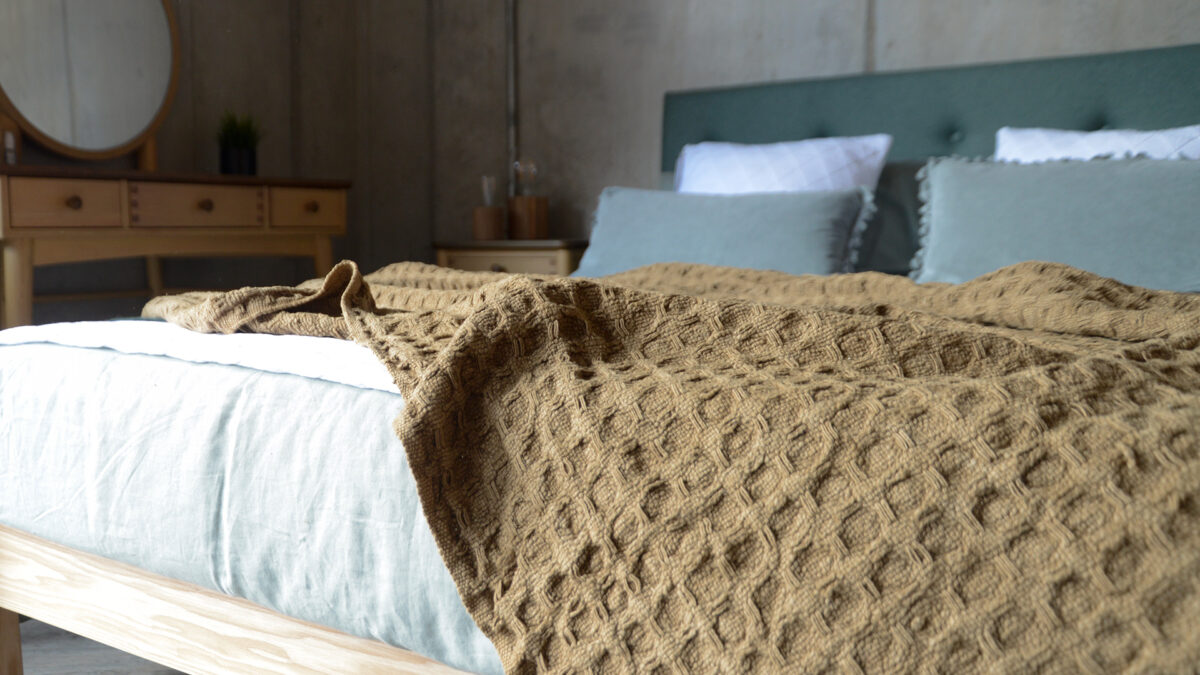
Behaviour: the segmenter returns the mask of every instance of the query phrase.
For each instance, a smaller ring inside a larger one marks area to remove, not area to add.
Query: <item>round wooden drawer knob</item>
[[[213,200],[209,198],[205,198],[200,200],[197,206],[201,210],[207,212],[212,212],[215,207]]]
[[[490,267],[491,272],[507,272],[506,268],[502,265],[498,263],[493,263]]]
[[[320,208],[320,203],[314,200],[313,201],[309,201],[304,204],[304,208],[305,212],[312,214],[318,213]]]
[[[83,207],[83,202],[82,198],[78,195],[73,195],[65,200],[65,205],[69,208],[73,210],[79,210]]]

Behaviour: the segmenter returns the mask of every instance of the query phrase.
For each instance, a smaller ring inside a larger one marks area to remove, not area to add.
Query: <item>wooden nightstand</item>
[[[574,271],[587,244],[586,240],[573,239],[569,240],[554,239],[550,240],[506,240],[436,243],[437,265],[472,271],[488,271],[539,274],[566,275]]]

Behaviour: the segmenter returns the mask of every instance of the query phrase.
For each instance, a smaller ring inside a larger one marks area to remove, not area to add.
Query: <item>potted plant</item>
[[[220,150],[220,173],[226,174],[256,175],[256,148],[262,136],[258,122],[249,115],[239,116],[228,110],[221,118],[217,137]]]

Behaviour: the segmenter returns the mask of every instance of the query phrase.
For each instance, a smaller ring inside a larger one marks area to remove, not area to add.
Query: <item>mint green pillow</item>
[[[931,160],[921,172],[922,217],[921,246],[914,259],[911,277],[918,282],[963,282],[1005,266],[1029,260],[1057,262],[1075,266],[1132,285],[1175,291],[1200,291],[1200,160],[1111,159],[1022,164],[943,158]]]
[[[794,274],[827,274],[846,271],[851,263],[848,252],[852,235],[861,235],[862,224],[872,211],[870,193],[862,188],[844,191],[713,195],[611,187],[601,192],[589,245],[574,276],[599,277],[658,262],[681,262],[773,270]]]

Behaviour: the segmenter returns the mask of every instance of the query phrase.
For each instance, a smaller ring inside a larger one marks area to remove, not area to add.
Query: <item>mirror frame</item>
[[[179,31],[176,17],[172,8],[172,0],[160,0],[167,21],[171,46],[171,67],[167,89],[161,104],[154,116],[146,127],[131,139],[117,146],[96,150],[84,149],[65,144],[49,136],[40,130],[25,117],[10,100],[0,84],[0,111],[14,120],[18,125],[23,133],[44,147],[54,152],[71,158],[85,160],[99,160],[115,158],[132,153],[153,140],[153,136],[163,122],[171,106],[177,89],[181,65],[181,53],[179,41]]]

